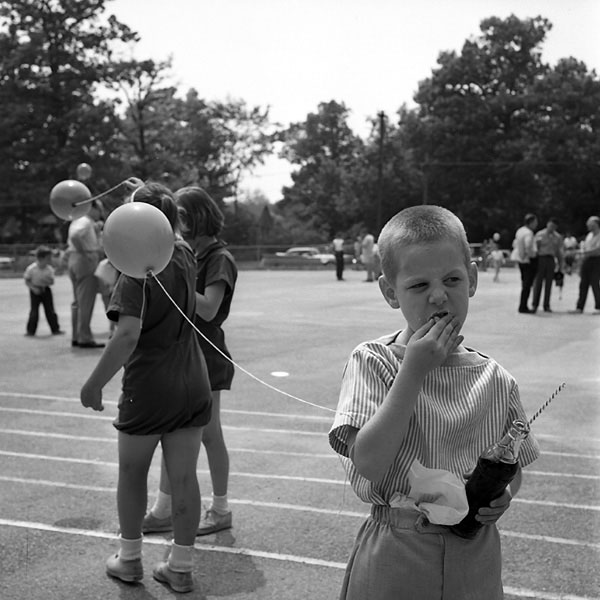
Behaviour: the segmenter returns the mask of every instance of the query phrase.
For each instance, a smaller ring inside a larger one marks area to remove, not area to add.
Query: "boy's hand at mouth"
[[[460,326],[457,318],[446,311],[438,311],[431,316],[424,325],[414,332],[407,345],[405,360],[413,367],[425,373],[443,364],[449,355],[455,351],[465,338],[459,334]]]

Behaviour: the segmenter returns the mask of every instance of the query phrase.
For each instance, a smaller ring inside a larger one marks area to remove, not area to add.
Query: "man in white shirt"
[[[531,290],[537,271],[537,252],[535,243],[534,232],[537,227],[537,218],[533,213],[528,213],[525,217],[524,224],[516,231],[511,258],[518,263],[521,275],[522,286],[518,311],[520,313],[532,313],[533,311],[528,308],[528,301]]]
[[[94,340],[91,330],[91,320],[98,290],[98,282],[94,273],[100,259],[101,249],[96,223],[102,216],[102,204],[96,200],[91,206],[89,213],[71,222],[68,233],[68,271],[73,287],[74,298],[71,306],[72,318],[72,346],[83,348],[99,348],[105,345]]]
[[[600,312],[600,217],[596,216],[592,216],[587,219],[586,225],[588,229],[588,233],[583,243],[583,255],[580,270],[580,279],[579,294],[575,312],[579,314],[583,313],[589,288],[591,288],[594,297],[596,314]]]

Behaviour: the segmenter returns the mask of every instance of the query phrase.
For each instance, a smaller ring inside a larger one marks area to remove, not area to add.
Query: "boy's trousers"
[[[360,529],[347,567],[340,600],[501,600],[503,596],[501,577],[501,555],[499,534],[495,525],[484,526],[472,541],[460,538],[444,526],[431,524],[416,510],[383,506],[373,506],[370,516]]]

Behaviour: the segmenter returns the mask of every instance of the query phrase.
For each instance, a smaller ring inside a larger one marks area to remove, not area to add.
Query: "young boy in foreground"
[[[446,526],[431,523],[406,500],[410,490],[408,474],[415,459],[427,468],[445,470],[461,478],[472,470],[481,452],[504,435],[515,418],[526,420],[515,379],[494,360],[462,345],[461,329],[466,319],[469,303],[477,288],[477,269],[471,258],[465,230],[460,220],[448,210],[434,206],[415,206],[401,211],[387,223],[378,238],[383,274],[379,281],[382,294],[392,309],[400,308],[407,325],[403,330],[359,345],[350,356],[344,372],[337,412],[330,434],[330,445],[341,456],[353,488],[362,501],[372,504],[371,515],[360,529],[348,565],[340,598],[344,600],[428,600],[457,599],[500,600],[502,596],[500,539],[495,523],[507,509],[520,484],[520,472],[503,495],[479,511],[477,519],[485,525],[472,541],[458,537]],[[531,435],[521,445],[520,462],[524,467],[539,457],[537,444]]]

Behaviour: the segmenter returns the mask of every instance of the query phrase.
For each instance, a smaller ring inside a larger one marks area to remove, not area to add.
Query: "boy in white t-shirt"
[[[45,246],[39,246],[36,251],[36,261],[28,266],[24,272],[24,280],[30,292],[30,310],[26,328],[26,336],[34,336],[36,332],[39,318],[39,306],[42,305],[49,325],[53,335],[63,334],[59,327],[58,320],[54,307],[51,287],[54,283],[54,269],[51,263],[52,253],[51,249]]]

